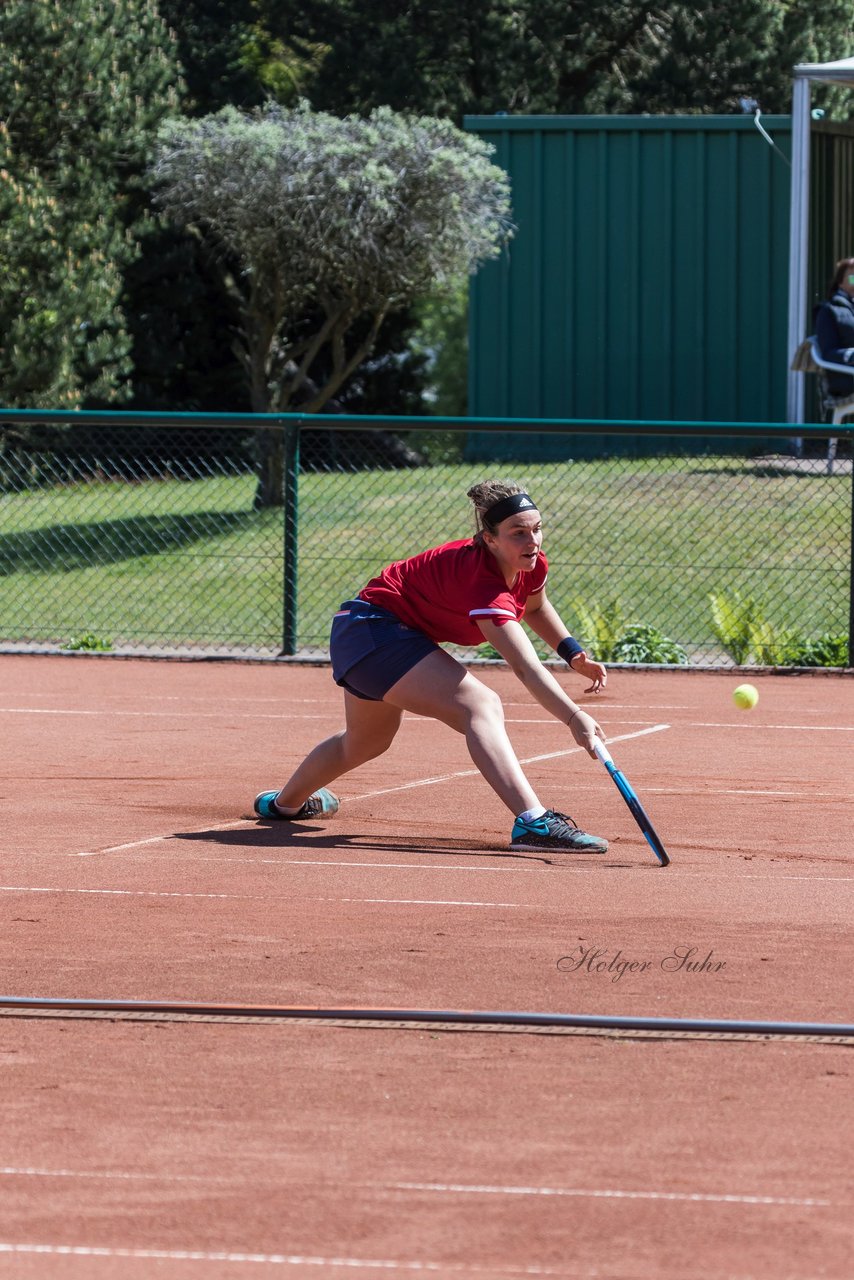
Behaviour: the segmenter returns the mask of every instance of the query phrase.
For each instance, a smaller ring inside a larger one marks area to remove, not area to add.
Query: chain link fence
[[[517,480],[533,494],[543,513],[551,599],[575,635],[604,661],[701,665],[846,666],[852,609],[852,428],[843,429],[832,468],[818,427],[799,450],[782,427],[729,428],[729,436],[710,437],[711,424],[672,424],[628,424],[588,424],[561,432],[556,423],[477,424],[476,449],[466,421],[316,418],[304,423],[226,418],[222,422],[180,415],[27,414],[8,410],[0,416],[0,647],[4,650],[89,650],[120,654],[324,658],[332,612],[387,563],[474,530],[466,488],[489,476]],[[560,440],[560,460],[526,461],[526,440],[541,443],[544,429]]]

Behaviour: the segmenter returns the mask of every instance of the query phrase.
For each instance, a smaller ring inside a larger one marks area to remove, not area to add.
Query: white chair
[[[827,361],[822,355],[816,336],[812,335],[802,345],[793,362],[793,366],[804,372],[814,372],[819,375],[822,409],[829,414],[832,425],[839,425],[845,418],[854,416],[854,392],[842,397],[834,397],[828,392],[825,371],[842,373],[854,378],[854,366],[845,365]],[[830,438],[828,443],[827,466],[827,473],[832,475],[837,448],[837,438]]]

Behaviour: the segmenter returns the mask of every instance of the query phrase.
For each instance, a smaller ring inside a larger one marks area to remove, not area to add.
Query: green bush
[[[849,638],[844,635],[834,635],[826,633],[814,639],[802,641],[794,651],[794,655],[790,660],[789,665],[812,667],[847,667],[849,663]]]
[[[624,617],[618,600],[614,599],[605,605],[588,608],[583,602],[576,600],[571,603],[570,612],[577,622],[576,636],[595,659],[605,663],[612,660],[614,647],[624,627]]]
[[[99,637],[91,632],[82,635],[73,637],[60,648],[67,651],[81,651],[104,652],[112,651],[113,647],[111,639]]]
[[[751,631],[756,629],[763,621],[761,610],[752,596],[744,597],[737,591],[730,596],[720,591],[709,596],[712,614],[712,630],[715,637],[737,665],[742,665],[747,661],[752,649]]]
[[[643,664],[663,664],[686,665],[688,661],[687,655],[684,649],[652,625],[636,624],[626,627],[613,646],[610,661]]]
[[[742,665],[752,658],[757,664],[781,667],[844,667],[848,665],[848,636],[826,633],[808,640],[795,630],[778,627],[765,616],[762,608],[753,597],[743,597],[736,591],[730,596],[720,593],[710,596],[713,618],[713,633],[737,664]]]
[[[795,631],[775,627],[768,619],[758,618],[749,626],[750,644],[750,651],[759,665],[782,666],[794,666],[803,665],[799,658],[804,645],[803,638]]]

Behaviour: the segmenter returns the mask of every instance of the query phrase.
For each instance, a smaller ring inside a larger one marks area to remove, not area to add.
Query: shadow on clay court
[[[294,824],[285,831],[278,826],[266,826],[259,823],[254,830],[209,830],[173,833],[173,839],[212,843],[239,848],[302,850],[307,853],[341,850],[424,855],[435,857],[484,857],[497,858],[516,863],[532,863],[544,866],[575,869],[580,865],[594,863],[598,866],[614,869],[629,869],[639,864],[591,854],[550,856],[536,851],[520,851],[496,848],[495,843],[451,840],[388,838],[361,833],[331,835],[327,832],[319,833],[308,827],[299,830],[299,824]]]

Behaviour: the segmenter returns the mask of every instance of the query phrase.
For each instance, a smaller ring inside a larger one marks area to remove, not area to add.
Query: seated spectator
[[[832,371],[826,371],[827,391],[830,397],[839,398],[854,394],[854,258],[846,258],[837,262],[833,277],[828,288],[828,297],[816,309],[814,315],[815,331],[821,353],[824,359],[835,363],[852,365],[852,377]]]

